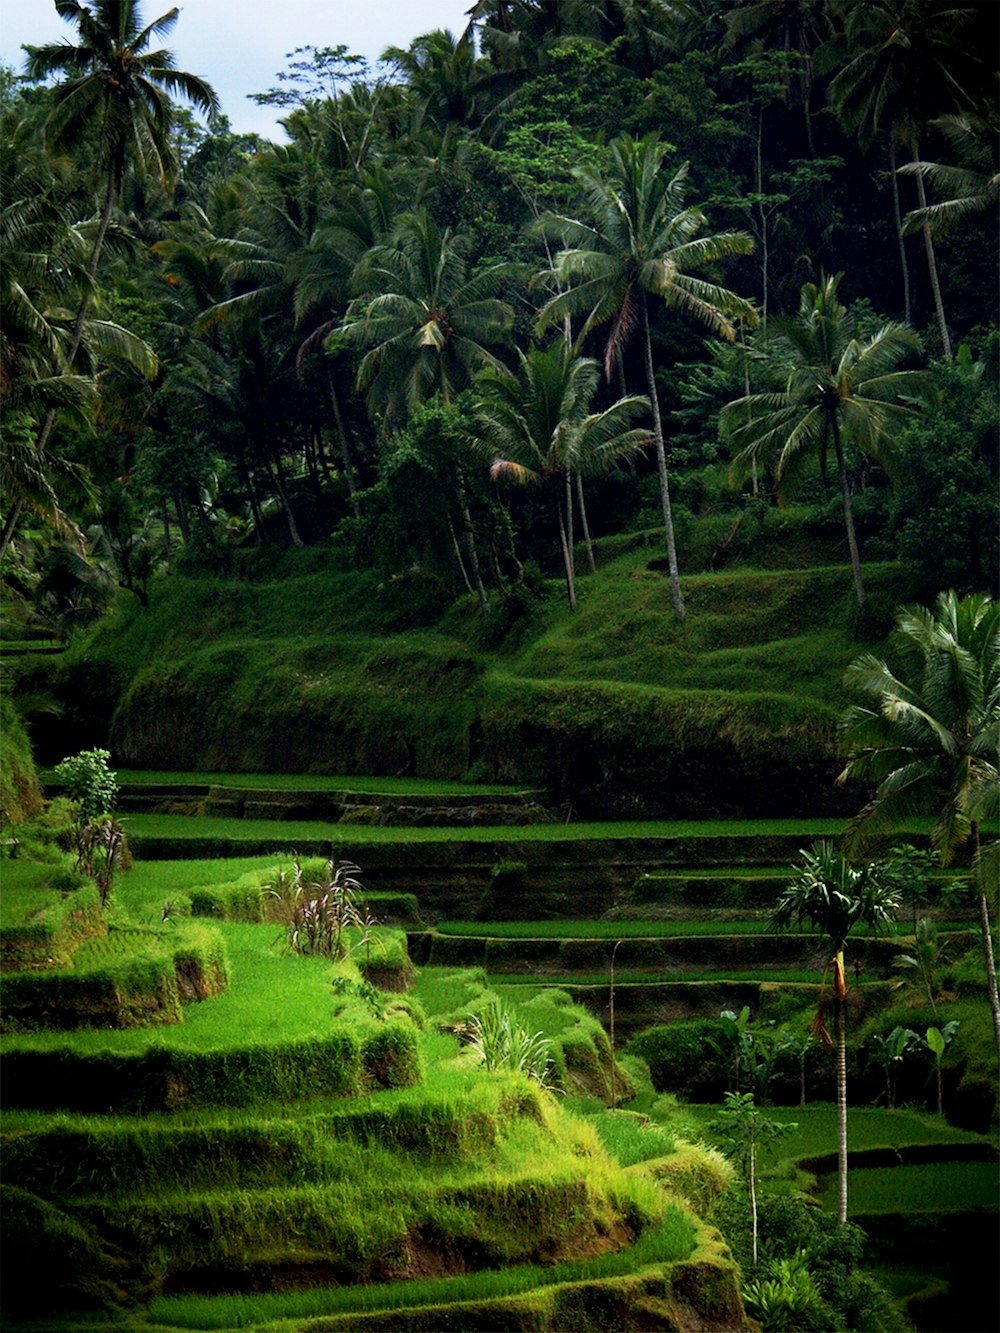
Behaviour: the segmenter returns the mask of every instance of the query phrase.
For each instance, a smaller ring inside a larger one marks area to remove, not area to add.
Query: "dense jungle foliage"
[[[717,556],[793,494],[842,534],[838,560],[852,559],[856,601],[865,601],[864,562],[903,560],[916,596],[990,588],[996,580],[996,6],[932,0],[642,3],[475,3],[465,32],[429,31],[370,70],[317,21],[316,46],[294,52],[264,101],[283,107],[286,143],[233,134],[208,82],[177,70],[158,46],[177,14],[147,29],[134,2],[66,6],[68,44],[27,49],[25,74],[2,71],[2,229],[3,595],[9,638],[67,637],[102,614],[119,588],[144,608],[160,581],[183,574],[268,576],[287,547],[317,546],[359,579],[396,628],[433,624],[457,601],[468,600],[499,642],[536,604],[545,576],[558,576],[573,607],[577,573],[598,538],[656,528],[676,616],[685,615],[682,578],[697,566],[691,516],[718,518]]]

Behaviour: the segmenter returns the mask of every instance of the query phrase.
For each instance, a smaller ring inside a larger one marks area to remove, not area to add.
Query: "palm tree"
[[[492,476],[547,487],[557,520],[570,610],[575,609],[576,601],[572,546],[572,476],[604,474],[620,459],[632,455],[649,441],[647,431],[627,428],[629,421],[649,408],[645,397],[624,397],[603,412],[591,413],[589,409],[601,374],[597,361],[576,356],[564,340],[559,338],[547,349],[533,348],[526,354],[519,352],[519,376],[488,371],[480,380],[481,390],[475,417],[480,432],[478,451],[492,458]]]
[[[797,67],[786,64],[787,72],[783,79],[786,104],[791,102],[791,73],[795,71],[796,96],[803,109],[806,139],[810,156],[814,156],[811,101],[813,82],[812,56],[816,49],[829,34],[830,18],[828,0],[748,0],[730,8],[725,16],[726,34],[724,45],[758,55],[779,50],[786,59],[791,52],[798,58]]]
[[[218,100],[212,88],[202,78],[176,69],[172,53],[164,49],[147,49],[152,39],[170,33],[180,12],[175,7],[143,28],[137,0],[94,0],[89,6],[73,0],[54,0],[59,15],[77,26],[79,44],[64,42],[28,48],[27,75],[40,81],[55,75],[65,76],[55,91],[52,108],[45,125],[48,140],[59,149],[73,149],[88,141],[98,144],[97,164],[102,176],[100,219],[90,258],[89,273],[94,280],[113,210],[130,161],[157,175],[165,184],[172,180],[177,166],[171,140],[175,109],[170,96],[179,94],[208,115],[218,112]],[[89,300],[86,295],[78,314],[67,362],[72,366],[81,338]]]
[[[357,390],[366,392],[371,415],[382,414],[385,427],[405,419],[412,408],[438,393],[446,403],[470,383],[477,370],[504,368],[490,348],[507,342],[513,321],[513,309],[497,295],[515,268],[511,265],[496,265],[471,278],[467,274],[468,237],[440,229],[424,209],[400,215],[390,242],[372,248],[359,266],[354,279],[363,293],[340,334],[347,345],[369,349],[359,363]]]
[[[93,358],[100,355],[123,358],[149,377],[155,373],[156,357],[145,343],[111,321],[86,318],[74,331],[73,316],[67,313],[91,286],[83,227],[70,225],[58,196],[61,182],[25,133],[32,129],[27,121],[5,136],[0,171],[0,407],[4,436],[4,452],[0,464],[5,505],[0,556],[6,551],[25,508],[82,548],[83,535],[64,511],[61,501],[70,496],[89,506],[97,498],[84,466],[47,454],[38,430],[40,420],[53,418],[58,410],[84,424],[97,397]],[[69,353],[75,341],[76,358],[85,362],[73,373]]]
[[[477,33],[480,47],[495,68],[503,72],[538,72],[544,65],[549,50],[574,38],[596,35],[601,20],[593,0],[561,0],[557,5],[548,0],[476,0],[467,12],[470,20],[465,36],[469,37],[474,29]]]
[[[439,29],[416,37],[407,49],[391,45],[383,52],[382,61],[392,65],[403,75],[419,106],[421,114],[443,131],[451,124],[465,126],[479,123],[491,99],[497,76],[490,62],[476,55],[471,25],[457,40],[450,31]]]
[[[930,837],[943,865],[949,864],[960,847],[970,845],[977,872],[983,952],[998,1055],[1000,1063],[1000,1003],[993,952],[989,894],[996,891],[999,842],[981,847],[981,824],[996,817],[1000,780],[1000,603],[984,593],[960,598],[952,591],[939,595],[934,610],[913,606],[898,612],[893,648],[899,663],[895,670],[884,660],[870,654],[858,658],[848,669],[846,682],[871,701],[851,707],[843,721],[845,745],[851,758],[840,777],[878,781],[876,794],[853,821],[848,833],[856,847],[894,829],[908,814],[933,812],[937,817]]]
[[[540,279],[553,279],[560,290],[542,306],[536,327],[540,331],[579,312],[587,315],[579,340],[597,325],[612,321],[603,356],[607,376],[636,328],[641,325],[648,393],[650,398],[673,607],[679,620],[684,616],[671,509],[665,445],[654,372],[648,296],[660,297],[667,306],[688,314],[731,341],[736,336],[729,317],[755,318],[752,306],[727,289],[692,275],[692,271],[731,255],[748,253],[753,245],[743,233],[723,233],[697,238],[706,218],[698,208],[684,206],[687,176],[686,163],[670,178],[662,167],[666,149],[654,133],[637,142],[623,135],[610,145],[610,166],[606,175],[596,166],[579,166],[573,172],[583,187],[593,223],[549,214],[538,223],[541,233],[566,245]]]
[[[922,161],[910,163],[900,169],[900,175],[917,175],[931,184],[944,198],[906,214],[903,227],[904,235],[929,225],[932,234],[938,235],[983,214],[995,213],[1000,202],[1000,172],[997,161],[997,144],[1000,137],[997,108],[987,104],[981,111],[941,116],[930,123],[939,129],[955,152],[960,165]]]
[[[903,273],[905,318],[910,323],[910,293],[897,180],[897,149],[901,149],[916,163],[922,127],[930,115],[942,110],[937,99],[946,96],[961,103],[965,95],[956,74],[956,62],[968,58],[962,53],[973,9],[947,0],[870,0],[845,6],[844,33],[828,43],[824,51],[825,67],[838,69],[828,88],[828,99],[844,126],[856,130],[863,150],[867,150],[878,135],[886,134],[897,232]],[[941,294],[930,226],[922,226],[934,306],[945,359],[951,360],[951,348]],[[927,206],[922,176],[918,172],[916,180],[921,210]]]
[[[802,852],[804,864],[793,881],[782,892],[770,920],[774,926],[811,925],[823,934],[829,946],[834,974],[834,997],[838,1139],[838,1221],[843,1225],[847,1219],[847,1099],[844,947],[850,931],[859,924],[878,934],[890,928],[900,905],[896,890],[887,883],[880,867],[873,864],[854,866],[828,841],[818,841],[812,852]]]
[[[914,411],[900,400],[906,392],[917,393],[924,381],[923,372],[897,369],[903,360],[920,349],[916,335],[902,324],[888,323],[867,341],[857,339],[854,319],[838,301],[837,292],[842,273],[803,285],[797,319],[783,322],[775,351],[787,371],[786,388],[780,392],[749,394],[724,406],[720,418],[720,430],[740,450],[734,462],[734,476],[748,475],[759,463],[778,452],[775,472],[779,501],[796,484],[807,462],[817,453],[825,477],[828,452],[833,449],[841,491],[849,550],[858,604],[863,607],[865,598],[844,449],[848,442],[880,463],[892,475],[898,466],[892,444],[894,429]]]

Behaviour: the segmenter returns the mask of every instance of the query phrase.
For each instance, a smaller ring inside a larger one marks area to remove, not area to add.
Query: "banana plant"
[[[925,1036],[926,1047],[933,1056],[935,1061],[937,1114],[941,1115],[943,1111],[942,1062],[945,1052],[956,1034],[959,1024],[958,1020],[952,1020],[940,1028],[933,1026],[928,1027]]]

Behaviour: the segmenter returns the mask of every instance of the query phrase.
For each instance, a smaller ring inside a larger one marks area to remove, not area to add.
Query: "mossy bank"
[[[607,557],[582,586],[580,610],[572,616],[552,593],[512,635],[501,636],[470,607],[457,607],[432,627],[396,632],[370,576],[342,569],[334,552],[317,550],[283,557],[261,580],[171,577],[154,584],[147,608],[128,597],[61,657],[27,658],[18,665],[17,691],[54,693],[64,709],[57,722],[41,717],[32,729],[36,751],[43,762],[95,743],[109,746],[119,767],[471,778],[531,785],[575,816],[696,818],[849,813],[857,795],[837,788],[836,721],[843,704],[841,673],[859,650],[843,567],[702,573],[686,579],[688,619],[675,621],[664,576],[642,547]],[[885,564],[870,568],[871,604],[893,606],[907,590],[899,568]]]

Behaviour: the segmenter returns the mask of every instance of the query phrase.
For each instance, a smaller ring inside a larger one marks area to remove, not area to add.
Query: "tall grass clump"
[[[286,922],[288,944],[292,952],[301,955],[319,954],[337,962],[347,956],[349,931],[354,928],[362,932],[362,938],[352,946],[358,948],[368,943],[372,926],[376,924],[368,912],[363,912],[359,901],[362,885],[356,877],[359,868],[353,862],[328,860],[322,881],[309,881],[305,877],[300,859],[296,853],[290,877],[279,869],[275,886],[270,892]]]
[[[551,1054],[551,1044],[540,1032],[530,1033],[495,997],[469,1019],[469,1046],[484,1067],[489,1071],[506,1070],[523,1073],[544,1087],[552,1088],[553,1061]]]

